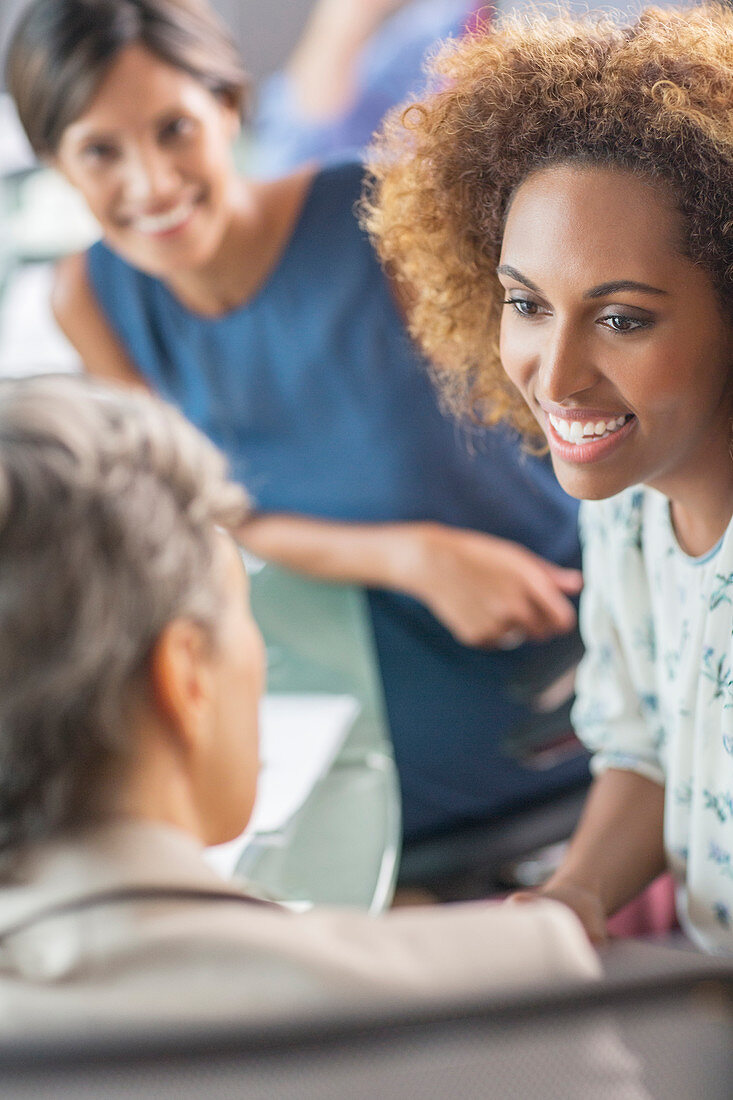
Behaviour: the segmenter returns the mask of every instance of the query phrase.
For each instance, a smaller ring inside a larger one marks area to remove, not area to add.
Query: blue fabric
[[[253,125],[252,167],[256,174],[267,177],[280,174],[311,159],[319,160],[348,151],[358,154],[368,143],[388,109],[420,90],[424,83],[424,64],[437,42],[446,38],[460,36],[476,5],[465,0],[414,0],[387,20],[364,46],[356,75],[357,91],[353,106],[341,117],[323,124],[315,124],[303,118],[287,72],[278,72],[265,81],[259,90]]]
[[[502,430],[474,431],[468,443],[463,430],[440,413],[425,365],[412,349],[375,256],[352,211],[361,186],[361,166],[350,163],[325,170],[315,178],[289,246],[264,288],[244,307],[212,320],[187,311],[161,282],[134,269],[99,242],[88,253],[90,281],[104,312],[146,379],[226,451],[236,477],[246,484],[261,510],[360,521],[430,520],[482,530],[518,541],[557,563],[579,564],[575,503],[561,491],[547,462],[521,454],[514,436]],[[568,640],[506,652],[485,652],[463,648],[419,603],[392,593],[371,592],[370,604],[397,761],[403,782],[405,827],[408,835],[504,810],[576,782],[587,773],[584,758],[543,771],[520,766],[507,751],[507,735],[527,721],[529,713],[518,697],[547,681],[550,667],[569,663]]]

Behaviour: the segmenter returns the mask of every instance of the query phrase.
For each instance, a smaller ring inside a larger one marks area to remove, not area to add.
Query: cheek
[[[500,328],[499,345],[500,359],[505,372],[521,393],[526,394],[530,373],[526,351],[510,320],[502,320]]]
[[[241,639],[241,664],[239,673],[242,683],[246,685],[246,690],[258,698],[264,689],[266,668],[266,654],[263,638],[253,621],[244,633]]]
[[[204,175],[212,182],[224,185],[234,174],[234,169],[231,144],[220,132],[208,133],[190,163],[193,171],[195,165],[200,173]]]
[[[77,171],[66,173],[66,177],[71,185],[79,192],[94,217],[101,222],[108,216],[112,190],[111,186],[102,184],[99,180],[92,178],[85,172]]]

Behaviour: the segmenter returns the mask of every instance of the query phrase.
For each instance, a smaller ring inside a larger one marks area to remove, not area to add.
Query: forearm
[[[239,530],[238,537],[243,546],[259,557],[313,577],[334,582],[398,590],[409,590],[409,575],[415,572],[414,554],[408,530],[420,526],[397,523],[368,524],[327,521],[302,516],[268,514],[254,517]]]
[[[448,526],[435,522],[353,523],[327,521],[292,515],[261,515],[250,520],[240,531],[240,542],[257,556],[316,578],[402,592],[423,603],[461,644],[484,647],[499,645],[508,636],[542,640],[572,628],[576,613],[567,595],[578,591],[581,579],[576,570],[566,570],[538,558],[525,548],[482,532]]]
[[[550,894],[570,887],[588,891],[598,899],[605,916],[610,916],[635,896],[665,868],[663,835],[664,787],[634,772],[608,769],[593,784],[580,822],[563,863],[542,890]]]
[[[288,63],[286,71],[293,85],[301,117],[311,124],[324,124],[340,117],[349,110],[355,97],[358,60],[364,45],[385,17],[400,4],[401,0],[373,0],[369,3],[364,0],[319,0],[314,6],[304,31]]]

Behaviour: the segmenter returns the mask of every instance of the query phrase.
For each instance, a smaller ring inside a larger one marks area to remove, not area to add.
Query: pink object
[[[676,914],[673,878],[668,872],[653,881],[646,890],[616,913],[607,923],[609,936],[616,938],[626,938],[635,936],[668,933],[679,928]]]

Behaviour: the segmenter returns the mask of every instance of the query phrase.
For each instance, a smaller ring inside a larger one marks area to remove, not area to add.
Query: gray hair
[[[148,394],[106,387],[82,377],[49,376],[0,383],[0,830],[0,867],[28,842],[48,837],[101,810],[99,790],[110,764],[125,757],[130,748],[127,730],[130,709],[146,683],[146,667],[153,645],[167,623],[180,616],[191,617],[213,633],[226,594],[215,563],[216,525],[232,531],[246,518],[249,503],[243,490],[227,480],[225,461],[216,448],[174,410]]]

